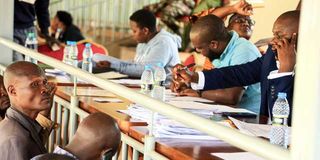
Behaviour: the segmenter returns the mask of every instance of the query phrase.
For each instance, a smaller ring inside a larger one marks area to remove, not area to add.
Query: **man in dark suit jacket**
[[[277,98],[277,92],[283,92],[287,93],[287,97],[290,107],[292,106],[292,101],[294,78],[294,73],[293,73],[296,60],[296,43],[299,24],[299,19],[300,11],[288,11],[281,15],[274,24],[273,29],[274,37],[268,50],[264,56],[253,61],[245,64],[228,67],[201,72],[197,72],[197,74],[188,74],[185,70],[181,69],[185,66],[179,65],[174,68],[174,76],[182,78],[185,83],[191,83],[194,89],[202,90],[217,89],[239,86],[245,86],[259,82],[261,83],[261,103],[260,114],[271,117],[272,109],[274,103]],[[290,113],[289,125],[291,121],[291,115]],[[278,59],[279,65],[277,65],[277,59]],[[293,111],[291,107],[290,112]]]

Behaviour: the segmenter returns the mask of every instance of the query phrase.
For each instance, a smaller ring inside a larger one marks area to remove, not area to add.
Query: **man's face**
[[[56,32],[59,27],[59,23],[60,23],[58,18],[57,17],[56,15],[51,21],[51,26],[50,26],[53,31]]]
[[[237,32],[238,33],[240,37],[242,37],[246,39],[250,39],[252,35],[253,30],[255,22],[252,20],[250,16],[236,15],[230,22],[228,26],[229,31],[230,30],[233,30]]]
[[[282,40],[284,38],[288,40],[288,42],[291,42],[292,37],[293,33],[298,33],[298,29],[295,28],[291,26],[287,26],[285,22],[281,20],[277,20],[274,24],[273,29],[273,34],[274,36],[271,42],[270,43],[272,46],[272,50],[275,51],[276,51],[274,44],[275,41]]]
[[[1,82],[0,87],[0,109],[3,110],[9,107],[10,107],[10,101],[8,95],[2,82],[0,81]]]
[[[201,53],[203,55],[207,57],[212,61],[215,59],[221,58],[220,57],[221,54],[216,51],[211,47],[210,46],[210,42],[202,42],[200,36],[198,35],[190,34],[190,38],[193,45],[197,53]]]
[[[34,76],[25,76],[19,77],[15,79],[14,89],[15,93],[11,95],[10,94],[10,99],[15,101],[13,104],[17,105],[21,108],[23,108],[27,110],[40,111],[45,110],[51,107],[50,104],[51,99],[50,98],[50,90],[51,90],[48,84],[47,80],[44,75],[42,76],[38,76],[32,75]],[[11,98],[12,95],[12,99]]]
[[[145,43],[147,41],[148,29],[139,27],[139,26],[136,22],[132,21],[130,21],[130,27],[132,31],[133,38],[136,42],[141,43]]]

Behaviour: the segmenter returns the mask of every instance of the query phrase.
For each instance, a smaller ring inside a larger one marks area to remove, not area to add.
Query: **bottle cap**
[[[287,94],[283,92],[279,92],[278,94],[278,98],[286,98],[287,96]]]
[[[73,43],[70,41],[66,41],[67,46],[68,45],[71,45]]]
[[[86,47],[91,47],[91,44],[90,43],[86,43],[85,46]]]
[[[163,63],[162,62],[158,62],[157,65],[159,67],[164,67]]]
[[[145,65],[145,70],[150,69],[151,69],[151,65]]]

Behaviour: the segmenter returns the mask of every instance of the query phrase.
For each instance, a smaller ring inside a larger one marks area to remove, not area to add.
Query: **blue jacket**
[[[292,102],[293,91],[294,77],[290,75],[274,79],[269,79],[267,78],[270,72],[278,69],[276,65],[275,53],[271,49],[271,47],[269,47],[266,54],[260,58],[253,61],[245,64],[215,69],[208,71],[204,71],[205,81],[205,85],[204,90],[219,89],[240,86],[245,86],[260,82],[261,88],[261,99],[260,114],[266,116],[271,117],[273,116],[268,113],[272,113],[272,108],[274,103],[277,98],[278,92],[283,92],[287,93],[287,99],[289,103],[290,107],[289,125],[291,124]]]

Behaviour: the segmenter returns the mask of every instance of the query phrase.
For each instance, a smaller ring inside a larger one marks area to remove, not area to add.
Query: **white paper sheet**
[[[128,75],[122,74],[118,72],[110,71],[111,72],[107,72],[96,74],[94,74],[94,75],[104,79],[112,79],[123,78],[128,77]]]
[[[232,153],[211,153],[211,155],[218,157],[225,160],[264,160],[264,159],[249,152],[236,152]]]
[[[117,96],[107,91],[100,89],[84,88],[82,88],[78,87],[77,90],[77,95],[82,96],[90,96],[105,97],[115,97]]]
[[[100,103],[122,103],[123,101],[123,100],[116,98],[94,98],[93,100]]]
[[[141,84],[141,83],[140,79],[120,79],[118,80],[111,80],[112,82],[120,84],[137,85],[138,86],[142,85]]]

